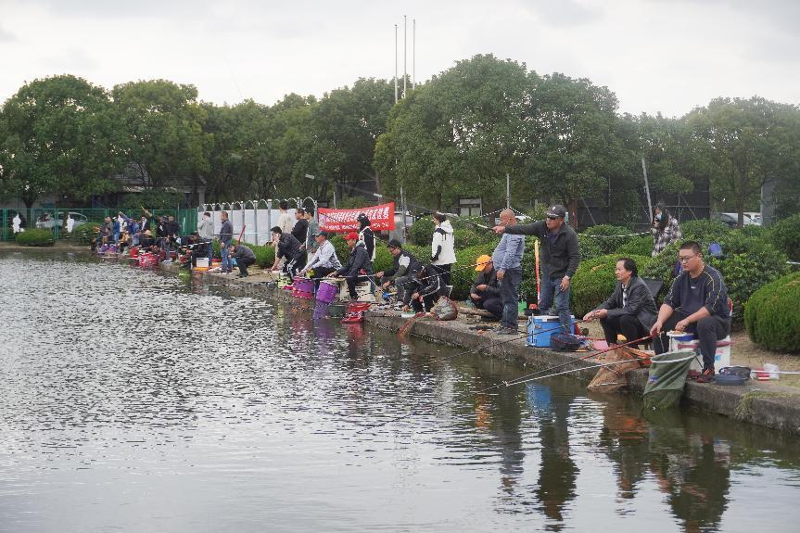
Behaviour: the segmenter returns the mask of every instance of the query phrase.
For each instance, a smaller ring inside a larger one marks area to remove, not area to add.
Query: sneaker
[[[715,372],[713,368],[709,369],[704,369],[701,375],[697,379],[697,383],[712,383],[715,379]]]

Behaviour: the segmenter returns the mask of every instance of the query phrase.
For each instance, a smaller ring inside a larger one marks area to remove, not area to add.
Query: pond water
[[[162,531],[166,532],[345,531],[642,531],[798,531],[800,488],[800,447],[794,437],[716,417],[680,413],[658,420],[645,420],[636,401],[628,397],[589,397],[581,384],[564,378],[533,383],[493,394],[473,392],[526,373],[526,369],[476,356],[449,357],[458,351],[359,325],[345,327],[333,320],[312,321],[310,310],[246,298],[233,298],[198,281],[134,269],[122,264],[101,264],[88,257],[52,252],[0,255],[0,532]],[[367,432],[358,430],[413,410],[421,413]]]

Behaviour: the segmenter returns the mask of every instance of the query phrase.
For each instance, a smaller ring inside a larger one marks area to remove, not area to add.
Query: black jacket
[[[436,294],[441,295],[446,289],[441,280],[441,274],[433,265],[426,265],[421,273],[421,277],[414,277],[418,287],[416,291],[422,297]]]
[[[384,272],[385,277],[393,281],[402,276],[412,275],[419,271],[422,267],[421,263],[417,259],[414,255],[407,251],[403,250],[398,256],[393,258],[393,268]]]
[[[276,253],[278,258],[281,259],[285,257],[289,260],[295,260],[302,252],[300,249],[300,242],[290,233],[288,234],[282,234],[279,240]]]
[[[233,227],[230,219],[226,219],[226,220],[222,222],[221,228],[219,234],[219,239],[223,245],[229,245],[232,240],[233,232]]]
[[[597,308],[599,309],[607,309],[609,318],[625,315],[634,315],[648,331],[655,322],[658,313],[655,301],[649,289],[642,279],[637,276],[631,278],[627,291],[627,296],[625,305],[623,308],[623,289],[621,281],[617,283],[614,291],[610,297]]]
[[[565,223],[560,227],[552,245],[548,236],[549,231],[546,226],[545,221],[538,221],[530,224],[509,226],[504,231],[509,234],[535,235],[541,243],[543,269],[545,276],[549,278],[560,278],[566,276],[573,277],[579,265],[580,259],[577,233]]]
[[[295,224],[291,231],[291,233],[301,244],[305,244],[307,239],[308,226],[309,226],[308,220],[304,219],[299,219]]]
[[[337,272],[338,275],[343,275],[347,277],[353,277],[358,276],[360,270],[366,268],[369,263],[369,259],[366,248],[362,242],[357,242],[351,251],[347,263],[341,268]]]
[[[470,292],[479,295],[483,300],[493,297],[500,297],[500,292],[499,285],[500,283],[497,279],[497,274],[495,269],[493,268],[488,275],[484,272],[480,272],[472,286]],[[484,291],[478,291],[477,286],[483,284],[488,285]]]

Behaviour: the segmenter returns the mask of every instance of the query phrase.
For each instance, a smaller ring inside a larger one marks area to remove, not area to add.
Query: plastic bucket
[[[559,328],[560,322],[558,316],[548,315],[530,316],[528,324],[528,346],[539,347],[551,347],[550,339],[553,335],[563,331],[563,328]],[[571,315],[572,324],[574,325],[574,316]]]
[[[196,267],[199,268],[208,268],[209,266],[209,259],[206,257],[200,257],[196,258]]]
[[[312,280],[308,278],[295,277],[292,284],[295,292],[305,293],[309,293],[313,295],[314,289],[314,284]]]
[[[137,247],[132,247],[131,249],[130,247],[130,252],[129,257],[132,258],[137,258],[139,255],[139,248]]]
[[[325,303],[332,303],[336,298],[339,291],[339,286],[337,282],[326,280],[321,280],[316,297],[317,301]]]

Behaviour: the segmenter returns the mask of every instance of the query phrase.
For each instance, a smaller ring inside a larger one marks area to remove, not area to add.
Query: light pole
[[[320,178],[318,179],[332,183],[333,187],[333,208],[337,209],[336,182],[325,178]],[[313,180],[317,180],[318,178],[316,176],[306,173],[305,178]]]

